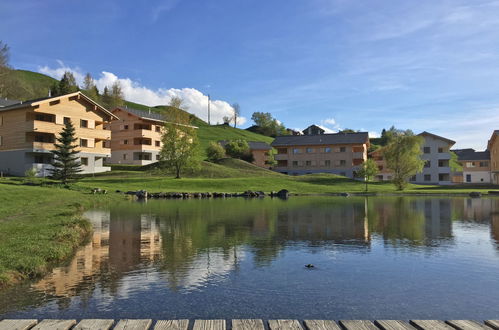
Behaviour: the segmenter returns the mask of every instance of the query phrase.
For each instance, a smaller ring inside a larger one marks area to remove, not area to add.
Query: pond
[[[94,227],[94,232],[89,242],[78,250],[72,261],[57,268],[43,279],[0,291],[0,318],[151,318],[155,319],[200,318],[223,318],[372,319],[496,319],[499,314],[499,199],[442,198],[438,197],[298,197],[287,200],[272,199],[182,200],[150,201],[146,203],[128,202],[86,212]],[[306,268],[305,264],[314,264],[314,268]]]

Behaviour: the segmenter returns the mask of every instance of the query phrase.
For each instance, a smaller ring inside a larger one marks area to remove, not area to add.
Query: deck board
[[[67,320],[49,319],[45,319],[39,323],[33,328],[31,329],[36,330],[68,330],[72,328],[76,323],[76,320]]]
[[[189,325],[189,320],[185,319],[181,319],[179,320],[158,320],[156,324],[155,325],[154,330],[187,330]]]
[[[216,319],[214,320],[195,320],[193,330],[226,330],[226,324],[225,320],[221,319]]]
[[[341,330],[340,326],[335,322],[330,320],[304,320],[304,324],[307,329],[310,330]]]
[[[145,330],[149,329],[152,323],[152,319],[124,319],[119,321],[117,325],[115,326],[114,330]]]
[[[452,330],[455,329],[448,325],[443,321],[437,320],[410,320],[411,324],[415,326],[417,328],[423,330]]]
[[[375,326],[373,322],[366,320],[341,320],[340,323],[345,329],[350,330],[379,330],[379,328]]]
[[[109,330],[112,326],[114,324],[114,320],[110,319],[84,319],[79,322],[74,329],[75,330]]]
[[[262,320],[260,319],[235,319],[233,320],[232,321],[232,330],[264,330],[264,325]]]
[[[303,330],[302,326],[300,324],[297,320],[282,319],[280,320],[269,320],[269,326],[271,330]]]
[[[395,320],[376,320],[375,323],[380,329],[385,330],[413,330],[416,329],[407,322],[408,321]]]
[[[8,319],[0,321],[0,330],[27,330],[31,328],[37,324],[37,320],[35,319]]]
[[[486,319],[485,324],[488,326],[496,330],[499,330],[499,320],[487,320]]]
[[[490,330],[490,328],[478,322],[470,320],[450,320],[446,322],[454,328],[460,330],[486,330]]]

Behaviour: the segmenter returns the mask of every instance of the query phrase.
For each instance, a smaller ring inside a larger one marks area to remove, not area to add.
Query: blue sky
[[[192,112],[205,117],[206,93],[212,96],[215,122],[230,111],[230,103],[239,102],[246,126],[251,124],[250,115],[256,111],[270,112],[288,127],[303,128],[315,122],[334,129],[345,128],[361,129],[374,133],[392,125],[417,132],[425,130],[456,140],[457,146],[484,149],[493,129],[499,129],[499,1],[355,0],[275,0],[271,1],[207,0],[66,1],[25,1],[1,0],[0,5],[0,38],[11,47],[11,63],[14,67],[47,73],[57,77],[66,69],[73,70],[79,78],[89,71],[101,87],[119,78],[128,99],[152,105],[166,103],[172,95],[185,97]]]

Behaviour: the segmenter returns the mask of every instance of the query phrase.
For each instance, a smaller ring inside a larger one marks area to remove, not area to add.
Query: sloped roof
[[[417,134],[420,136],[430,136],[436,139],[439,139],[444,141],[452,145],[454,145],[456,142],[452,140],[437,135],[426,131],[421,132],[423,133]]]
[[[312,135],[290,136],[279,136],[275,138],[271,145],[274,147],[283,146],[315,145],[344,144],[361,144],[368,143],[369,139],[368,132],[358,132],[354,133],[344,133],[326,134]]]
[[[66,97],[70,97],[77,96],[82,98],[99,108],[103,112],[113,118],[118,118],[104,107],[93,100],[84,94],[79,91],[76,92],[58,96],[50,97],[39,98],[25,101],[21,101],[15,104],[8,106],[0,107],[0,111],[5,111],[24,108],[38,105],[42,103],[53,101]]]
[[[4,107],[9,106],[20,103],[22,101],[8,99],[6,98],[0,98],[0,107]]]
[[[490,152],[488,151],[475,151],[474,149],[468,148],[470,149],[460,149],[450,150],[453,151],[458,156],[458,160],[463,161],[484,160],[489,160],[490,158]]]
[[[269,144],[265,142],[255,141],[247,141],[247,142],[249,146],[250,150],[271,150],[272,148]],[[224,147],[230,141],[223,140],[218,143]]]
[[[306,131],[310,128],[315,126],[316,127],[324,131],[325,134],[331,134],[336,133],[335,131],[323,126],[315,124],[313,124],[301,131],[305,134]]]

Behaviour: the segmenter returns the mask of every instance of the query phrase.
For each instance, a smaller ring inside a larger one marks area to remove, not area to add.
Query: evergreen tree
[[[79,89],[74,76],[70,71],[66,71],[63,76],[59,82],[58,86],[57,95],[63,95],[75,92],[79,90]]]
[[[109,90],[107,86],[105,86],[103,92],[101,99],[102,104],[105,108],[110,109],[111,101],[111,96]]]
[[[65,185],[72,179],[74,179],[77,174],[82,171],[81,164],[76,155],[78,153],[76,144],[74,144],[77,140],[74,127],[70,120],[66,122],[65,126],[57,139],[57,143],[55,143],[55,150],[51,151],[54,157],[54,160],[52,164],[53,168],[51,170],[51,177],[56,180],[60,180]]]

